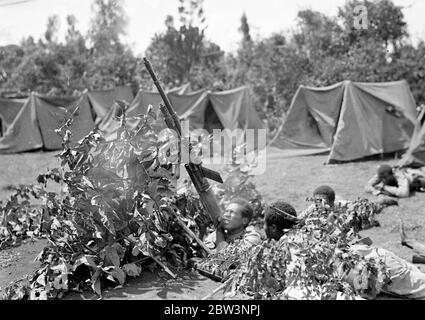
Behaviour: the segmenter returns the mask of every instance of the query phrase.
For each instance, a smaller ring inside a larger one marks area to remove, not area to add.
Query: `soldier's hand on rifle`
[[[207,215],[203,214],[199,214],[195,217],[195,221],[198,227],[199,231],[199,237],[201,240],[205,236],[207,232],[207,228],[210,223],[211,223],[211,219]]]

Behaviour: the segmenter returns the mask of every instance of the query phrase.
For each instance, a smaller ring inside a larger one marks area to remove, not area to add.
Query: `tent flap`
[[[1,132],[0,131],[0,136],[4,135],[4,134],[7,130],[7,128],[11,125],[18,114],[22,108],[25,102],[25,101],[16,100],[12,99],[4,99],[0,98],[0,117],[2,121],[2,128],[0,128]]]
[[[32,150],[42,148],[43,143],[37,120],[36,109],[35,96],[32,94],[24,104],[18,114],[10,125],[2,138],[0,138],[0,153],[14,153]]]
[[[121,87],[117,87],[112,89],[95,91],[88,92],[88,98],[91,105],[95,113],[95,119],[103,119],[114,104],[116,100],[123,100],[130,104],[133,100],[134,96],[130,86],[123,86]]]

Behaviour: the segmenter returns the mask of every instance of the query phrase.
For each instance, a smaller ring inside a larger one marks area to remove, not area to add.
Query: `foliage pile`
[[[290,231],[277,242],[274,241],[252,248],[247,260],[243,262],[233,275],[228,290],[228,296],[235,297],[241,294],[263,299],[292,299],[295,295],[297,299],[335,299],[339,296],[352,299],[356,295],[371,298],[375,297],[389,280],[383,261],[368,260],[350,251],[350,245],[359,238],[357,232],[353,225],[352,215],[336,216],[336,212],[328,206],[320,206],[294,229]],[[347,277],[350,272],[354,272],[354,280],[350,286]]]
[[[343,209],[346,211],[342,214],[346,214],[345,220],[350,219],[352,226],[356,231],[364,230],[380,225],[376,219],[376,215],[380,212],[380,209],[376,203],[372,202],[365,198],[358,198],[357,200],[348,202]]]
[[[239,240],[238,240],[226,246],[226,247],[221,250],[212,254],[206,258],[196,262],[194,268],[209,277],[215,279],[219,281],[224,281],[228,279],[236,268],[240,266],[242,262],[246,260],[250,252],[249,248],[245,245]]]
[[[6,298],[21,297],[34,299],[59,298],[69,290],[79,290],[90,287],[100,295],[102,284],[113,282],[123,284],[127,277],[138,276],[146,266],[159,265],[174,277],[174,272],[169,269],[181,269],[192,256],[206,256],[190,235],[182,227],[182,223],[196,235],[201,238],[211,223],[189,181],[180,190],[176,190],[176,179],[166,160],[172,142],[165,137],[159,139],[151,126],[156,115],[148,110],[147,114],[138,116],[140,126],[133,130],[127,129],[125,114],[120,118],[121,124],[116,141],[108,142],[103,139],[102,134],[96,129],[75,145],[70,144],[71,135],[68,129],[72,122],[72,114],[68,114],[62,125],[57,131],[63,138],[63,150],[58,156],[61,162],[61,169],[55,169],[38,177],[39,186],[20,187],[1,211],[7,213],[9,228],[16,227],[11,217],[18,214],[21,220],[37,217],[37,221],[21,227],[28,234],[41,235],[41,230],[50,243],[37,258],[42,266],[31,276],[29,286],[25,281],[6,288]],[[249,174],[234,165],[224,186],[228,194],[242,196],[260,204],[261,197],[253,184],[248,182]],[[42,186],[46,187],[48,180],[63,184],[62,194],[45,191]],[[43,207],[34,210],[34,214],[28,214],[30,193],[35,198],[43,200]],[[26,200],[19,203],[18,196]],[[226,204],[226,198],[220,202]]]
[[[49,179],[59,183],[61,179],[60,173],[56,168],[45,174],[40,174],[37,179],[39,185],[29,185],[9,186],[7,189],[14,192],[4,204],[0,200],[0,250],[13,246],[17,246],[23,241],[29,238],[31,239],[41,237],[44,233],[48,231],[50,220],[50,216],[45,214],[42,208],[39,206],[31,204],[31,200],[37,199],[42,201],[44,205],[50,206],[52,200],[58,195],[53,192],[47,192],[45,188]]]
[[[170,269],[178,269],[185,266],[187,261],[199,248],[182,228],[177,219],[184,223],[192,219],[190,209],[182,212],[176,204],[175,193],[175,179],[164,160],[170,141],[165,139],[159,140],[150,125],[155,120],[152,111],[145,115],[140,115],[140,126],[132,131],[127,130],[125,115],[121,118],[121,126],[117,134],[117,141],[105,142],[97,128],[74,146],[70,145],[70,132],[68,128],[72,121],[70,116],[57,131],[63,138],[63,150],[59,155],[63,172],[62,178],[66,191],[61,197],[53,196],[43,208],[45,214],[52,217],[48,235],[49,244],[37,258],[42,264],[30,280],[31,287],[29,291],[31,298],[59,298],[68,290],[79,290],[85,287],[90,287],[101,296],[102,280],[123,284],[127,277],[139,276],[142,269],[148,264],[157,263],[172,276],[176,276]]]
[[[37,208],[31,208],[29,203],[30,195],[38,198],[38,191],[27,186],[22,185],[14,188],[14,192],[4,204],[0,200],[0,212],[1,216],[0,233],[0,250],[19,245],[24,239],[29,237],[31,238],[40,234],[41,218],[40,220],[41,214]]]
[[[332,209],[333,213],[332,217],[341,221],[344,221],[344,226],[347,228],[353,228],[355,232],[368,229],[375,226],[379,226],[379,222],[375,218],[382,208],[379,207],[376,203],[372,202],[365,198],[359,198],[354,201],[349,201],[337,202]],[[314,210],[319,212],[330,209],[328,205],[312,198],[307,198],[307,201],[314,202]]]
[[[233,243],[220,252],[198,264],[199,268],[219,277],[226,283],[225,287],[226,297],[233,299],[278,299],[282,300],[291,299],[353,299],[356,295],[367,298],[374,298],[390,280],[382,260],[367,259],[349,250],[350,246],[358,240],[355,215],[349,213],[343,214],[322,203],[317,205],[314,211],[278,241],[271,240],[247,249],[241,247],[239,242]]]

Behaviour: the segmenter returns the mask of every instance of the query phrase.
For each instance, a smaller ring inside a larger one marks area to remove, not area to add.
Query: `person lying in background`
[[[372,242],[369,238],[365,238],[358,241],[350,246],[349,251],[353,253],[361,256],[367,259],[382,259],[385,265],[391,281],[383,287],[383,292],[392,295],[400,296],[411,299],[418,299],[425,300],[425,273],[421,272],[417,267],[409,263],[388,250],[374,246]],[[265,226],[267,237],[270,239],[278,240],[290,229],[294,228],[299,220],[296,217],[288,204],[274,204],[269,207],[265,214]],[[353,268],[346,277],[346,281],[354,286],[354,276],[357,268]],[[332,192],[328,191],[328,195],[331,195],[329,200],[332,202]],[[275,208],[279,208],[277,211]],[[282,211],[280,208],[284,208]]]
[[[393,168],[390,166],[385,164],[378,167],[377,174],[369,180],[365,188],[366,192],[379,196],[380,195],[398,198],[405,198],[410,196],[411,192],[418,191],[425,192],[425,167],[415,169],[413,168]]]
[[[414,265],[399,257],[390,251],[373,245],[361,244],[356,244],[349,247],[350,252],[357,254],[367,259],[381,259],[384,263],[390,279],[390,282],[384,286],[382,292],[385,293],[411,299],[425,300],[425,273],[424,273]],[[349,274],[346,280],[351,284],[352,278],[350,274]]]
[[[409,181],[404,173],[398,170],[394,170],[391,166],[385,164],[379,166],[376,173],[368,182],[365,188],[365,192],[371,193],[376,196],[383,195],[400,198],[404,198],[410,196],[410,188]]]
[[[413,250],[413,251],[417,254],[413,256],[412,261],[414,263],[425,263],[425,244],[422,243],[414,239],[409,238],[406,234],[404,226],[404,222],[400,219],[400,227],[401,245],[409,248]]]
[[[344,207],[345,206],[349,206],[355,203],[355,202],[347,200],[340,199],[336,199],[336,195],[334,190],[330,186],[322,185],[315,189],[313,193],[313,196],[315,203],[312,204],[298,216],[303,219],[309,215],[310,213],[314,211],[318,202],[328,206],[331,208],[338,206]],[[396,204],[397,202],[393,200],[385,199],[382,198],[377,201],[370,202],[376,206],[376,214],[380,213],[385,207]]]
[[[400,170],[404,173],[407,178],[409,182],[410,192],[416,192],[414,191],[423,192],[425,191],[425,166],[420,167],[416,168],[410,167],[405,167],[398,169]]]
[[[253,209],[249,202],[243,199],[235,198],[230,201],[226,208],[221,221],[218,225],[216,230],[206,237],[204,241],[205,245],[214,252],[220,251],[228,245],[238,239],[242,239],[243,245],[249,246],[260,244],[261,242],[261,236],[255,229],[253,226],[248,226],[254,214]]]

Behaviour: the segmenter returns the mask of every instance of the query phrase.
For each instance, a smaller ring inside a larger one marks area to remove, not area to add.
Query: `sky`
[[[208,39],[215,42],[224,50],[229,52],[236,50],[241,37],[238,31],[241,16],[245,11],[251,30],[251,34],[254,38],[268,36],[274,32],[287,31],[295,27],[297,12],[302,9],[313,9],[329,15],[336,15],[338,7],[343,5],[347,0],[204,0],[204,7],[207,25],[206,35]],[[37,39],[43,36],[45,30],[48,17],[55,14],[60,17],[61,25],[61,34],[65,33],[66,17],[70,13],[77,17],[77,28],[84,33],[88,30],[91,17],[91,0],[0,0],[0,45],[13,44],[18,44],[22,38],[30,35]],[[164,22],[165,18],[168,14],[177,15],[178,0],[124,0],[124,8],[129,19],[127,33],[125,40],[137,54],[143,54],[154,34],[165,29]],[[425,20],[423,16],[425,9],[425,0],[392,0],[396,4],[404,7],[403,12],[408,25],[408,29],[414,44],[419,39],[425,39]]]

